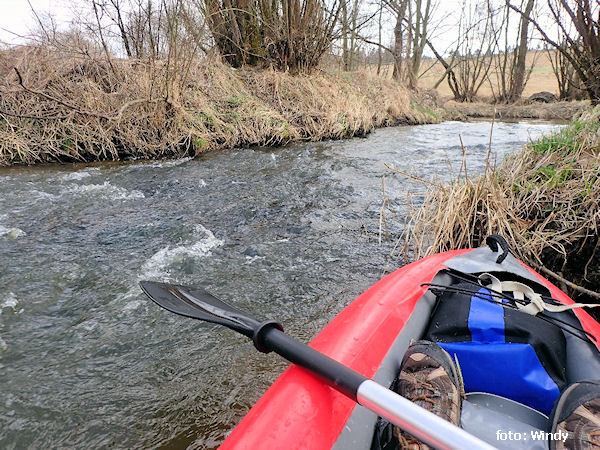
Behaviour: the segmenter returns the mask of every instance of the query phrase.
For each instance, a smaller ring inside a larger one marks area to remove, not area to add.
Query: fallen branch
[[[576,284],[566,279],[558,274],[543,266],[539,266],[538,268],[549,275],[563,283],[569,287],[573,289],[600,300],[600,293],[595,292],[587,289]]]

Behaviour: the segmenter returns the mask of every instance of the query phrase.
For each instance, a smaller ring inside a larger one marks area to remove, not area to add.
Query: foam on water
[[[29,192],[30,196],[31,197],[35,200],[53,201],[59,199],[61,195],[58,195],[47,192],[35,189]]]
[[[247,256],[245,257],[246,261],[245,260],[244,265],[249,265],[260,259],[265,259],[265,257],[264,256],[260,256],[256,255],[258,256]]]
[[[89,319],[82,322],[75,327],[76,328],[82,329],[89,332],[90,331],[94,330],[98,326],[99,322],[97,320],[93,319]]]
[[[135,310],[144,303],[140,300],[132,300],[125,304],[125,306],[121,309],[124,311],[131,311]],[[136,287],[136,293],[140,289]]]
[[[4,297],[0,296],[0,316],[5,308],[6,309],[10,308],[15,312],[19,313],[23,311],[24,310],[17,311],[17,307],[19,303],[18,299],[17,298],[14,293],[10,292],[5,296]]]
[[[16,239],[22,236],[26,236],[26,233],[22,230],[18,228],[14,227],[9,227],[5,226],[0,223],[0,238]],[[6,216],[2,215],[4,216],[0,216],[0,220],[4,219]]]
[[[160,250],[143,264],[140,279],[150,278],[153,279],[164,279],[170,277],[170,266],[187,258],[202,258],[210,255],[212,249],[223,244],[223,241],[215,237],[213,233],[201,225],[196,225],[194,235],[196,239],[188,244],[180,245],[175,247],[167,246]]]
[[[145,167],[161,168],[172,167],[178,166],[187,162],[193,159],[193,157],[186,157],[175,160],[165,161],[159,161],[148,164],[145,164]]]
[[[82,185],[72,184],[67,187],[65,191],[66,193],[77,194],[87,194],[96,195],[117,200],[119,199],[128,200],[145,198],[145,195],[140,191],[136,190],[128,191],[127,189],[117,186],[112,185],[109,181],[106,181],[102,184],[90,184]]]
[[[93,172],[98,172],[101,170],[98,168],[88,168],[83,170],[72,172],[66,173],[60,176],[60,181],[78,181],[91,176]]]

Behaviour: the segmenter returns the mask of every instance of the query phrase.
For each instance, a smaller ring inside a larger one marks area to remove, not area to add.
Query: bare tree
[[[593,104],[600,104],[600,21],[598,17],[600,10],[600,3],[587,0],[546,0],[549,10],[556,24],[563,31],[563,35],[567,45],[550,37],[544,27],[534,19],[530,19],[545,41],[569,61],[586,90]],[[520,8],[506,0],[511,8],[522,15],[526,14]],[[567,28],[572,25],[574,31],[570,33]]]
[[[431,0],[415,0],[414,14],[410,14],[411,20],[414,16],[414,20],[410,27],[412,38],[412,42],[411,46],[412,52],[409,59],[410,65],[408,68],[408,81],[409,87],[413,88],[417,87],[422,58],[426,42],[429,23],[431,18],[432,8],[432,4]]]
[[[378,21],[378,34],[377,57],[377,75],[380,75],[381,71],[382,61],[383,56],[382,53],[382,20],[383,6],[383,2],[384,1],[380,0],[379,6]]]
[[[107,19],[117,28],[123,47],[128,58],[133,58],[133,53],[131,47],[128,30],[123,18],[125,7],[120,0],[91,0],[92,7],[96,18],[99,32],[105,27],[103,25]],[[101,34],[101,39],[105,41],[106,37]],[[106,41],[104,46],[107,47]]]
[[[585,95],[585,91],[581,86],[574,69],[570,62],[568,61],[563,52],[556,51],[553,47],[546,45],[545,50],[551,65],[553,73],[556,79],[559,99],[566,100],[580,99]],[[562,47],[567,45],[563,37],[561,41]]]
[[[464,0],[458,27],[458,38],[456,47],[454,51],[455,63],[452,69],[444,62],[448,74],[448,79],[456,101],[469,102],[474,100],[479,90],[488,77],[492,64],[492,56],[495,43],[493,37],[492,16],[489,12],[487,5],[475,4],[468,0]],[[436,55],[440,61],[440,56]]]
[[[288,70],[292,72],[307,72],[316,67],[323,55],[330,47],[332,42],[337,36],[337,27],[345,0],[335,0],[331,2],[323,0],[203,0],[200,4],[217,47],[227,62],[234,66],[267,64],[279,70]]]
[[[488,80],[495,102],[514,102],[520,98],[533,69],[536,57],[532,57],[531,64],[527,68],[527,56],[529,45],[531,41],[531,35],[528,31],[531,16],[534,5],[534,0],[521,0],[521,6],[525,5],[524,15],[516,15],[519,23],[517,36],[512,41],[509,31],[514,28],[512,23],[515,14],[503,0],[499,6],[495,6],[493,0],[488,0],[488,10],[491,17],[491,24],[493,29],[494,49],[493,53],[494,65],[494,72],[489,75]]]
[[[359,35],[359,39],[369,44],[377,46],[379,53],[379,60],[382,59],[382,50],[386,51],[392,57],[393,69],[393,78],[399,82],[404,78],[403,73],[403,62],[405,59],[404,46],[406,38],[405,33],[408,29],[406,14],[410,0],[381,0],[380,8],[378,41],[374,41],[365,36]],[[381,22],[381,15],[384,7],[393,14],[394,18],[393,41],[390,46],[382,43]],[[380,66],[378,66],[378,74],[380,70]]]
[[[526,59],[528,48],[528,30],[530,19],[534,4],[534,0],[527,0],[524,11],[521,17],[519,32],[519,42],[517,48],[515,49],[516,59],[511,72],[511,83],[507,98],[508,101],[517,101],[521,96],[525,85]]]
[[[341,9],[342,13],[341,22],[342,48],[342,59],[344,70],[347,71],[353,70],[354,66],[354,57],[358,50],[358,42],[356,38],[359,26],[358,22],[359,10],[359,4],[358,0],[353,0],[351,3],[346,0],[341,0]],[[350,3],[350,10],[347,8]]]
[[[421,63],[424,49],[427,44],[428,28],[433,9],[432,0],[381,0],[381,8],[385,7],[394,16],[393,43],[389,46],[382,44],[381,35],[381,16],[379,20],[379,32],[378,41],[374,41],[363,36],[359,38],[370,44],[376,45],[379,51],[384,50],[390,54],[393,60],[393,78],[399,81],[406,81],[410,88],[417,88]]]

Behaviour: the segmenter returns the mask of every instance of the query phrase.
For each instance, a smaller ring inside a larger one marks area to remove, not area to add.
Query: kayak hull
[[[386,379],[377,379],[378,372],[391,349],[401,356],[408,345],[410,335],[399,341],[398,335],[407,334],[406,325],[415,314],[415,307],[426,294],[428,287],[421,284],[431,282],[441,270],[445,269],[447,261],[467,257],[473,248],[446,252],[434,255],[403,267],[383,278],[362,294],[339,314],[315,337],[310,346],[358,372],[383,384],[392,380]],[[254,449],[258,448],[281,449],[327,449],[336,446],[340,448],[350,446],[360,448],[371,439],[364,431],[352,433],[349,427],[362,427],[363,420],[349,421],[357,407],[356,403],[331,388],[318,377],[292,364],[272,385],[221,445],[222,449]],[[554,298],[565,304],[573,304],[572,300],[556,287],[530,268],[520,263],[538,283],[546,287]],[[600,337],[600,325],[584,311],[580,309],[574,312],[585,330],[595,336]],[[418,327],[413,325],[410,333],[419,335]],[[396,358],[392,364],[398,366],[400,358]],[[344,445],[337,441],[344,435]],[[360,435],[361,444],[353,440]]]

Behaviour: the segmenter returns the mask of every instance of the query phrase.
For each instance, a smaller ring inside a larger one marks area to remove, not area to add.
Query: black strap
[[[497,265],[498,264],[502,263],[510,252],[510,250],[507,241],[502,236],[498,235],[491,235],[486,238],[486,243],[490,248],[494,252],[498,252],[499,246],[502,250],[504,252],[500,254],[496,260]]]

